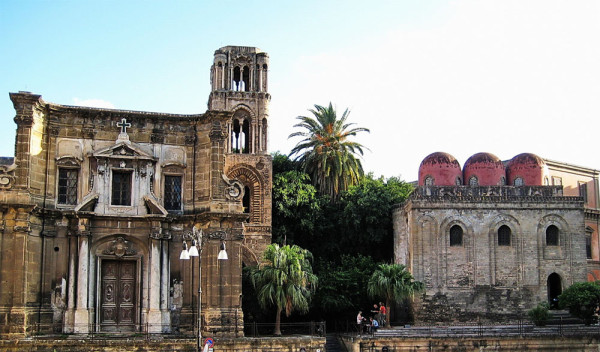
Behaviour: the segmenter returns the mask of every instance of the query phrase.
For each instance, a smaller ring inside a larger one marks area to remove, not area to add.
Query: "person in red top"
[[[381,326],[385,326],[386,324],[387,316],[387,312],[386,308],[383,303],[384,302],[380,302],[379,305],[379,312],[380,324]]]

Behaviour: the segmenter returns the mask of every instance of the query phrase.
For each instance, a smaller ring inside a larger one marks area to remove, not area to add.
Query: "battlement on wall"
[[[574,196],[563,196],[563,190],[562,186],[464,186],[422,186],[416,187],[409,199],[414,201],[423,200],[430,202],[444,202],[451,201],[470,202],[487,203],[510,202],[520,202],[567,203],[583,204],[583,198]]]

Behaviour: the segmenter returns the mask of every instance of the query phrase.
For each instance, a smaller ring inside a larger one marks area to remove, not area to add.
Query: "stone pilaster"
[[[148,333],[158,333],[162,332],[161,323],[162,325],[162,314],[160,305],[162,280],[161,279],[161,249],[160,232],[160,228],[155,227],[150,235],[150,249],[149,278],[150,276],[148,287],[148,311],[147,315]]]
[[[89,291],[88,293],[89,281],[89,219],[79,219],[78,230],[78,263],[77,280],[76,303],[76,308],[74,314],[74,333],[89,333],[89,312],[88,301]]]

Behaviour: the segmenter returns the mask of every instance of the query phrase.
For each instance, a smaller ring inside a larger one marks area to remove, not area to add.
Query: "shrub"
[[[600,302],[600,285],[596,282],[578,282],[580,283],[575,283],[565,290],[558,298],[560,307],[569,309],[570,314],[583,320],[586,325],[592,324],[596,319],[595,314]]]
[[[536,307],[528,311],[528,315],[529,317],[536,326],[545,326],[550,316],[549,309],[549,307],[547,303],[539,303]]]

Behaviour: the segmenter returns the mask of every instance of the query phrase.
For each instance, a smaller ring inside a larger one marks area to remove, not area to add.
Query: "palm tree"
[[[313,115],[312,117],[302,116],[296,118],[301,121],[294,126],[305,130],[290,134],[288,138],[303,137],[290,152],[290,156],[296,154],[295,160],[301,162],[305,172],[310,175],[313,183],[319,190],[321,194],[329,195],[332,201],[337,199],[340,192],[347,190],[350,185],[356,184],[363,173],[362,164],[358,157],[363,155],[363,146],[359,143],[349,140],[350,137],[356,136],[359,132],[371,132],[366,128],[359,127],[349,128],[355,123],[347,123],[349,112],[347,108],[339,119],[336,112],[331,103],[326,107],[314,105],[315,109],[308,109]]]
[[[367,291],[371,297],[384,297],[388,309],[387,314],[388,316],[386,326],[390,328],[391,314],[390,304],[399,302],[406,298],[413,297],[415,293],[425,290],[422,282],[415,281],[411,273],[407,271],[405,266],[400,264],[380,264],[374,272],[369,280],[367,287]]]
[[[272,244],[267,247],[264,256],[264,262],[251,273],[252,282],[257,291],[257,298],[262,308],[266,309],[274,305],[276,309],[275,335],[281,335],[280,323],[281,319],[281,313],[284,309],[287,317],[295,310],[304,313],[308,311],[310,299],[316,289],[317,278],[312,272],[312,253],[295,245],[291,246],[287,245],[281,247],[277,244]]]

